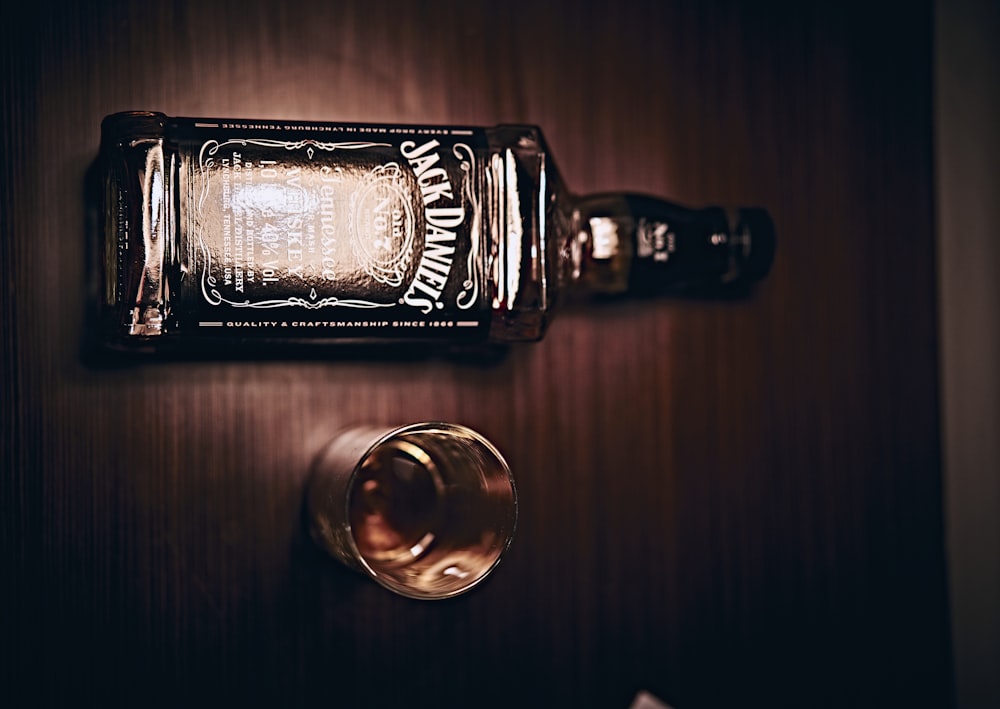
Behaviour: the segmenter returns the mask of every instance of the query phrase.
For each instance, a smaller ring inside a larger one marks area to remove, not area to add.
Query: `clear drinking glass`
[[[307,506],[311,533],[316,543],[339,561],[366,574],[387,589],[414,599],[442,599],[465,593],[480,583],[497,565],[512,540],[517,518],[516,490],[509,468],[501,453],[482,435],[462,425],[437,422],[421,422],[399,427],[358,426],[338,433],[317,458],[307,493]]]

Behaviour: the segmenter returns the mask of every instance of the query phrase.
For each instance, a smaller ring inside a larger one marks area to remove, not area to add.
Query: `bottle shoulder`
[[[554,314],[560,296],[567,226],[571,209],[570,198],[539,126],[509,124],[487,129],[488,153],[484,174],[484,192],[485,196],[484,225],[490,246],[488,259],[492,298],[493,319],[490,330],[490,339],[496,341],[538,340],[543,336]]]

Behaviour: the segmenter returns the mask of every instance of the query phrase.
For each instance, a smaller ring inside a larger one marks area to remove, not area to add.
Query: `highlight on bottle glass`
[[[517,518],[516,491],[509,467],[500,452],[479,433],[455,423],[423,422],[393,428],[365,426],[352,428],[338,434],[317,457],[307,494],[307,510],[312,538],[337,560],[371,577],[384,587],[405,597],[429,600],[453,597],[473,589],[493,571],[511,542]]]

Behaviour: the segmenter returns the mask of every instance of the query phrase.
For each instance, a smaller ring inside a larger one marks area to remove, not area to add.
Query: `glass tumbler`
[[[501,453],[482,435],[462,425],[438,422],[422,422],[399,427],[358,426],[341,432],[322,450],[315,463],[307,493],[307,511],[312,539],[337,560],[366,574],[387,589],[410,598],[431,600],[453,597],[471,590],[486,578],[497,565],[512,540],[517,518],[517,494],[509,468]]]

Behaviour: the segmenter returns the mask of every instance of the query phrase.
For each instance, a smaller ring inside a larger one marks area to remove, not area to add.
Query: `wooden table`
[[[2,12],[2,347],[0,546],[3,562],[0,705],[232,706],[625,707],[643,689],[678,708],[750,706],[950,706],[952,695],[943,550],[936,348],[931,139],[931,2],[661,2],[174,2],[123,1],[5,8]],[[96,153],[102,116],[131,108],[170,114],[409,123],[538,123],[573,191],[640,190],[690,204],[765,205],[776,220],[780,242],[772,274],[750,298],[736,301],[648,300],[561,313],[543,342],[514,348],[500,362],[220,360],[97,368],[80,362],[85,268],[82,179]],[[310,460],[335,429],[356,422],[402,423],[429,419],[463,422],[491,437],[512,463],[521,501],[518,535],[502,565],[483,587],[457,600],[430,603],[406,600],[327,560],[304,534],[300,506]]]

